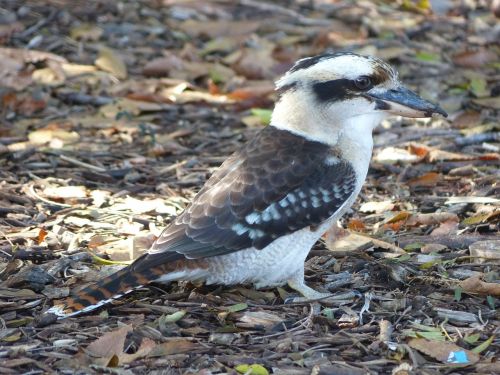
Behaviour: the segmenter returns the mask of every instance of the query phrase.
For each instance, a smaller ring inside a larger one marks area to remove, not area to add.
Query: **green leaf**
[[[416,58],[421,61],[430,62],[436,62],[441,60],[441,58],[440,54],[436,53],[428,52],[424,51],[420,51],[416,53]]]
[[[411,243],[405,246],[404,249],[406,251],[412,251],[421,249],[425,244],[424,243],[414,242],[416,243]]]
[[[477,97],[485,97],[489,95],[489,91],[487,89],[487,85],[486,80],[482,77],[475,77],[470,80],[470,82],[469,87],[472,93]]]
[[[258,117],[262,123],[267,125],[268,124],[270,123],[272,112],[272,110],[260,108],[252,108],[251,110],[251,114]]]
[[[455,301],[460,302],[461,298],[462,298],[462,294],[463,290],[461,287],[458,287],[454,289],[454,297]]]
[[[421,264],[419,268],[423,270],[432,268],[433,266],[437,264],[441,264],[441,260],[439,259],[435,259],[437,260],[434,260]]]
[[[115,261],[107,260],[98,256],[94,254],[90,253],[91,256],[94,263],[101,265],[128,265],[132,263],[132,261]]]
[[[167,324],[176,322],[183,318],[186,314],[186,311],[184,310],[180,310],[172,314],[164,315],[158,319],[161,319],[163,323]]]
[[[495,337],[493,334],[492,336],[481,344],[471,350],[478,355],[480,353],[489,347],[489,346],[493,341]]]
[[[227,312],[232,313],[244,310],[248,308],[248,305],[245,303],[239,303],[231,306],[225,307],[224,308]]]
[[[442,332],[429,332],[419,331],[418,333],[417,331],[417,336],[420,337],[425,338],[429,340],[436,341],[445,341],[445,338]]]
[[[436,327],[428,326],[418,323],[413,323],[411,324],[413,328],[429,332],[441,332],[441,328]]]
[[[487,296],[486,299],[487,302],[491,309],[494,310],[496,309],[495,298],[491,296]]]
[[[269,375],[269,373],[267,369],[263,366],[259,364],[253,364],[249,365],[247,364],[243,364],[235,367],[235,369],[238,373],[252,375]]]
[[[487,221],[487,220],[491,214],[492,213],[488,213],[486,214],[482,214],[469,217],[463,220],[461,224],[465,226],[470,225],[480,224],[481,223]]]
[[[464,341],[469,344],[474,344],[479,340],[480,336],[480,334],[475,333],[477,334],[472,334],[465,337],[464,336]]]
[[[396,262],[405,262],[411,259],[411,254],[404,254],[396,258],[394,258],[392,259]]]
[[[333,309],[329,308],[326,308],[322,310],[322,314],[330,320],[334,320],[334,313]]]

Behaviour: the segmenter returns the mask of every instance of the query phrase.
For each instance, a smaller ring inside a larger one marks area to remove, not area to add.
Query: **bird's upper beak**
[[[403,86],[400,86],[395,89],[391,89],[378,93],[369,93],[370,96],[376,100],[377,108],[387,111],[391,114],[414,118],[431,117],[433,113],[441,114],[445,117],[449,116],[442,108],[437,105],[423,99],[417,94]]]

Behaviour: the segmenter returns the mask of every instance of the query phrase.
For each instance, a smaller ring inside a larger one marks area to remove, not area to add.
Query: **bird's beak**
[[[437,105],[423,99],[417,94],[403,86],[400,86],[395,89],[386,90],[386,91],[378,93],[369,93],[370,96],[376,100],[376,104],[378,109],[384,110],[394,115],[397,115],[414,118],[431,117],[433,113],[441,114],[445,117],[449,116],[442,108]]]

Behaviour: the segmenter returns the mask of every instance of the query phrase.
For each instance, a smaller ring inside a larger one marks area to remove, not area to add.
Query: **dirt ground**
[[[0,0],[0,373],[7,374],[283,374],[291,375],[314,374],[500,374],[498,313],[500,246],[499,124],[500,84],[498,1],[206,1],[132,1]],[[306,281],[315,289],[333,292],[338,302],[284,303],[294,292],[286,287],[262,290],[243,285],[234,288],[177,283],[144,288],[96,312],[60,321],[43,319],[41,313],[74,290],[108,274],[143,253],[166,225],[182,210],[217,166],[268,123],[274,100],[273,81],[301,57],[336,51],[351,51],[383,57],[398,69],[402,81],[427,99],[437,102],[451,115],[447,118],[419,119],[391,118],[374,132],[374,158],[360,197],[341,223],[343,229],[333,227],[312,250],[306,264]]]

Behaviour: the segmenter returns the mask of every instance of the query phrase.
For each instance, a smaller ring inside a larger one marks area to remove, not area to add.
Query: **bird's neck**
[[[286,130],[312,141],[320,142],[334,147],[338,141],[338,132],[333,131],[328,119],[324,118],[321,111],[314,110],[314,106],[305,98],[301,98],[293,93],[287,93],[281,97],[275,106],[271,119],[271,125],[279,129]]]
[[[320,142],[340,151],[340,157],[351,163],[357,173],[360,187],[366,176],[372,153],[373,145],[372,130],[383,120],[384,114],[371,113],[354,116],[333,118],[330,112],[328,118],[325,112],[315,106],[304,98],[300,98],[294,93],[286,93],[276,104],[271,120],[271,125],[279,129],[286,130],[310,140]]]

